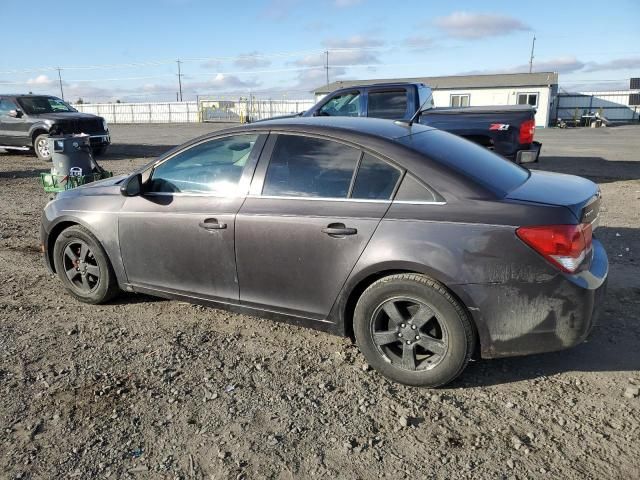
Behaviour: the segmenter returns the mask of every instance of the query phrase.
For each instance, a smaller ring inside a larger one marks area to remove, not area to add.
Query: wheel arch
[[[53,257],[53,251],[55,243],[57,239],[63,231],[73,226],[80,226],[87,230],[98,242],[105,251],[108,260],[112,265],[112,262],[106,250],[93,230],[84,222],[79,219],[71,217],[65,217],[58,220],[48,233],[46,249],[47,258],[47,262],[53,272],[55,273],[55,263]]]
[[[477,309],[474,303],[464,290],[455,286],[451,287],[452,283],[445,275],[425,266],[409,262],[392,263],[379,265],[375,268],[370,268],[351,279],[345,287],[343,294],[336,304],[337,310],[334,316],[341,334],[354,340],[353,321],[353,316],[357,302],[364,291],[377,280],[394,274],[417,274],[426,276],[443,286],[464,309],[468,315],[475,333],[477,343],[474,347],[474,356],[480,352],[483,341],[483,330],[478,320]]]
[[[36,124],[32,126],[29,134],[30,135],[31,143],[32,146],[35,147],[35,141],[37,137],[38,136],[42,134],[48,134],[50,130],[50,128],[45,124],[39,123],[41,124]]]

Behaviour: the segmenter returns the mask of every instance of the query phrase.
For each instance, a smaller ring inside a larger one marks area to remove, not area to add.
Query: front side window
[[[12,110],[16,109],[16,106],[10,100],[6,99],[0,99],[0,115],[6,115]]]
[[[369,154],[365,153],[362,158],[355,180],[352,191],[351,198],[359,199],[386,200],[390,199],[396,184],[401,174],[400,170],[384,161]]]
[[[279,135],[266,172],[262,194],[270,196],[318,197],[329,198],[346,198],[348,194],[354,172],[361,154],[360,150],[329,140],[292,135]]]
[[[360,116],[361,112],[360,103],[360,92],[356,91],[340,94],[332,98],[319,109],[318,114],[322,116],[353,116],[355,117]]]
[[[369,92],[368,97],[368,117],[387,119],[403,119],[406,113],[408,104],[407,97],[407,93],[406,89],[398,89],[400,90],[387,91]]]
[[[238,193],[238,187],[247,161],[258,138],[257,134],[251,135],[236,135],[213,140],[196,145],[176,155],[158,166],[153,170],[149,184],[148,191],[153,192],[187,193],[212,193],[224,195],[232,195]]]
[[[76,110],[61,99],[55,97],[37,96],[32,97],[27,97],[19,98],[18,101],[25,112],[32,115],[35,114],[54,113],[65,112],[75,112]]]
[[[468,94],[457,94],[455,95],[451,95],[450,100],[450,106],[453,107],[468,107],[470,102],[470,95]]]
[[[518,105],[524,105],[537,106],[538,102],[538,94],[536,93],[520,93],[519,95],[518,93],[517,101]]]

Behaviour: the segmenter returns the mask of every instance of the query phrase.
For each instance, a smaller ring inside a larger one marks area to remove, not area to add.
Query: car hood
[[[58,193],[57,198],[72,198],[82,196],[115,195],[120,195],[120,183],[129,176],[127,175],[120,175],[101,180],[68,190]]]
[[[103,118],[96,115],[86,113],[78,112],[59,112],[57,113],[50,113],[34,114],[29,116],[37,119],[48,120],[77,120]]]

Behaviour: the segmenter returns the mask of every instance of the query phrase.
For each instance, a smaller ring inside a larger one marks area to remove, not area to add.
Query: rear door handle
[[[215,230],[226,229],[228,224],[219,222],[218,223],[217,219],[213,218],[209,218],[199,223],[200,227],[207,230]]]
[[[322,229],[322,232],[328,235],[333,236],[357,235],[357,228],[350,228],[341,223],[331,223],[327,227]]]

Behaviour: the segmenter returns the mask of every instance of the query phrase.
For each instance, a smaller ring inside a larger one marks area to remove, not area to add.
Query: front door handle
[[[343,223],[333,223],[322,229],[322,232],[328,235],[333,236],[338,236],[353,235],[357,234],[357,229],[353,228],[346,227]]]
[[[199,223],[200,227],[207,230],[215,230],[226,229],[228,224],[224,223],[218,222],[218,220],[214,218],[209,218]]]

